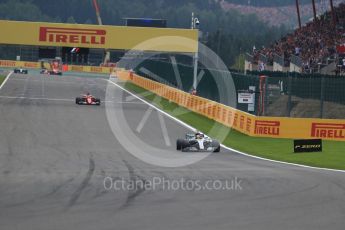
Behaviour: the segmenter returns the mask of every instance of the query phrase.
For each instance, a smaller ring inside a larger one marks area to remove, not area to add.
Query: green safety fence
[[[137,66],[134,70],[140,75],[151,79],[180,89],[186,92],[190,92],[192,90],[193,80],[193,67],[186,65],[178,64],[177,68],[180,76],[181,81],[182,85],[179,85],[178,80],[174,71],[174,67],[171,63],[163,61],[149,60],[145,60]],[[205,69],[201,67],[198,71],[199,74],[202,70],[204,73],[204,75],[198,84],[197,91],[198,95],[205,98],[215,101],[223,103],[220,97],[219,89],[220,85],[216,83],[215,78],[222,78],[222,82],[230,82],[224,75],[223,71]],[[250,76],[238,73],[230,73],[236,90],[248,90],[250,86],[254,86],[258,87],[259,81],[256,76]],[[231,104],[225,102],[224,104],[231,106],[235,106],[243,111],[247,111],[247,105]],[[237,98],[232,98],[232,102],[237,102]],[[237,95],[236,91],[235,93],[231,95]]]
[[[253,71],[246,74],[231,72],[231,76],[237,92],[247,90],[252,86],[256,86],[256,96],[255,111],[252,113],[256,115],[277,116],[336,118],[338,119],[345,118],[345,77],[316,74],[303,74],[293,73],[271,72],[267,71],[261,72]],[[151,60],[147,59],[140,63],[135,69],[137,73],[143,76],[175,87],[179,87],[172,63],[165,61]],[[204,76],[198,85],[197,91],[199,96],[220,102],[219,90],[216,83],[215,78],[224,78],[220,71],[201,68],[197,72],[204,71]],[[193,79],[193,67],[190,65],[177,64],[177,65],[182,84],[181,89],[188,92],[192,89]],[[260,76],[267,76],[264,86],[265,87],[264,104],[264,111],[259,115],[259,100]],[[234,106],[243,111],[248,112],[248,105],[244,104],[237,104]],[[222,79],[225,82],[230,79]],[[149,70],[149,73],[143,70]]]

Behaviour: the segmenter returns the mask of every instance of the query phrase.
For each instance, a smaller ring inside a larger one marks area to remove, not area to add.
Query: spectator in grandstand
[[[261,72],[265,70],[265,63],[263,61],[259,61],[258,70]]]
[[[300,49],[297,45],[297,47],[295,47],[295,55],[298,56],[300,55]]]

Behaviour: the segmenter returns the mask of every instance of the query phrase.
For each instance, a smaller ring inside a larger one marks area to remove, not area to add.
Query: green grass
[[[0,73],[0,86],[5,79],[7,77],[5,75],[1,75]]]
[[[237,150],[253,155],[275,160],[312,166],[325,168],[340,169],[345,170],[345,142],[329,141],[323,141],[323,152],[317,153],[293,153],[293,139],[283,139],[267,138],[251,137],[230,129],[212,120],[184,108],[180,107],[175,103],[170,102],[165,99],[153,94],[148,94],[146,90],[128,82],[123,86],[132,92],[140,95],[148,101],[175,117],[207,134],[212,137],[221,140],[225,145]]]

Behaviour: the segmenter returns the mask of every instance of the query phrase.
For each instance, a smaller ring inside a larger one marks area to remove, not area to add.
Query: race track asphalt
[[[61,76],[27,75],[12,75],[0,92],[0,230],[70,230],[174,229],[178,230],[227,229],[262,230],[290,229],[345,229],[345,173],[322,171],[268,162],[247,157],[223,150],[219,153],[213,154],[198,163],[178,168],[166,168],[148,164],[132,156],[117,140],[109,127],[104,104],[100,106],[79,106],[74,103],[75,97],[87,91],[104,100],[107,81],[103,78],[67,75]],[[229,182],[239,182],[237,186],[225,190],[205,189],[200,191],[191,189],[170,189],[160,186],[154,188],[136,187],[132,189],[109,189],[108,184],[104,185],[105,178],[124,180],[126,185],[132,182],[149,182],[159,177],[169,182],[180,180],[204,183],[208,181]],[[128,123],[135,132],[149,106],[135,99],[128,102],[125,92],[123,98],[113,98],[113,103],[123,109]],[[157,112],[153,111],[145,123],[140,128],[140,134],[146,143],[156,146],[165,146],[167,139],[160,127],[161,123]],[[188,130],[171,119],[163,117],[171,145],[165,148],[175,154],[174,145],[177,137],[183,136]]]

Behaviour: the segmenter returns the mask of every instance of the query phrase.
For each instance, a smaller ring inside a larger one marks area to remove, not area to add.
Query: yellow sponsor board
[[[82,72],[95,73],[100,73],[109,74],[111,73],[113,68],[112,67],[108,67],[90,66],[82,66],[72,65],[68,65],[68,71]]]
[[[40,22],[27,22],[0,20],[0,27],[1,33],[0,40],[0,44],[11,44],[24,45],[47,46],[79,47],[92,48],[115,49],[129,50],[135,48],[141,50],[169,52],[196,52],[198,48],[198,34],[196,30],[188,29],[156,28],[115,26],[108,26],[77,24],[48,23]],[[179,39],[191,41],[182,43]],[[151,40],[153,42],[147,42]]]
[[[110,67],[88,66],[86,66],[68,65],[66,69],[66,71],[82,72],[95,73],[110,74],[114,68]],[[4,67],[21,68],[19,67],[26,68],[34,68],[38,69],[42,67],[40,62],[30,62],[22,61],[4,60],[0,60],[0,67]]]
[[[0,67],[7,67],[20,68],[18,67],[27,68],[39,68],[40,64],[37,62],[30,62],[20,61],[4,60],[0,60]]]
[[[319,139],[345,141],[345,120],[323,119],[297,118],[267,117],[258,117],[207,99],[192,95],[177,89],[142,77],[129,71],[120,70],[115,73],[122,80],[130,81],[139,86],[155,93],[179,105],[202,115],[250,136],[261,137],[281,138],[302,139]]]
[[[345,120],[327,119],[296,118],[288,118],[266,117],[255,117],[254,136],[258,136],[278,138],[310,139],[319,139],[332,140],[345,141]]]

